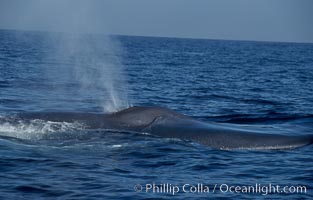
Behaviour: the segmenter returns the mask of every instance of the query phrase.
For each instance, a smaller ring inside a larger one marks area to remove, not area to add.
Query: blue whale
[[[257,130],[253,130],[234,125],[219,123],[209,123],[197,120],[191,117],[181,114],[169,109],[160,107],[131,107],[121,111],[109,114],[74,113],[30,113],[21,115],[20,118],[25,120],[30,119],[39,119],[58,122],[79,122],[84,124],[87,129],[109,129],[133,131],[143,133],[147,133],[155,136],[169,138],[175,138],[192,141],[214,148],[223,149],[290,149],[302,147],[313,143],[313,135],[287,135],[272,133],[267,133]]]

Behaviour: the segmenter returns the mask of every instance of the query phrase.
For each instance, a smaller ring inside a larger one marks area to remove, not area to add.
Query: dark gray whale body
[[[108,129],[125,130],[146,133],[160,137],[175,138],[193,141],[213,148],[224,149],[290,149],[305,146],[313,143],[313,135],[299,136],[295,136],[276,134],[269,134],[230,125],[214,123],[206,123],[178,113],[169,109],[158,107],[133,107],[114,113],[106,115],[102,114],[72,113],[48,113],[26,114],[20,117],[26,119],[40,119],[49,121],[64,122],[79,122],[84,124],[88,129]]]

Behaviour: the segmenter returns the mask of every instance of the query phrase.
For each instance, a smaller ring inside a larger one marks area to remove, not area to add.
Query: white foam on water
[[[41,139],[45,136],[56,132],[65,132],[82,129],[83,125],[79,123],[57,122],[45,121],[36,119],[26,123],[22,121],[18,121],[13,123],[9,122],[0,123],[0,135],[3,136],[13,137],[15,138],[31,140],[37,140]]]

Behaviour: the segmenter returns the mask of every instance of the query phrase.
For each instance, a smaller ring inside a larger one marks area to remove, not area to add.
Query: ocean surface
[[[90,35],[81,36],[56,33],[0,30],[0,199],[177,199],[199,199],[210,198],[233,199],[313,199],[313,146],[289,150],[225,150],[213,149],[193,142],[176,139],[159,138],[140,133],[110,130],[86,130],[79,124],[35,120],[28,124],[15,120],[8,120],[19,113],[40,112],[86,112],[95,113],[112,112],[133,105],[156,105],[166,107],[203,121],[248,125],[284,131],[284,134],[313,134],[313,44],[209,40],[147,37]],[[243,189],[250,187],[250,192]],[[272,187],[280,187],[276,191]]]

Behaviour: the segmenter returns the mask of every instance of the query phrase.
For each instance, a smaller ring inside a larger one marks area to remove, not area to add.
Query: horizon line
[[[300,44],[309,44],[309,45],[313,44],[313,40],[312,42],[306,41],[300,42],[302,41],[289,41],[269,40],[263,40],[243,39],[239,39],[219,38],[199,37],[183,36],[173,36],[153,35],[128,34],[112,33],[108,34],[103,32],[82,32],[79,34],[104,35],[114,36],[129,37],[142,37],[159,38],[180,39],[201,40],[206,40],[223,41],[244,42],[250,42],[271,43],[279,43]],[[72,32],[62,31],[42,30],[26,29],[6,28],[0,28],[0,31],[11,31],[32,32],[37,32],[50,33],[67,34],[71,34],[75,32]]]

